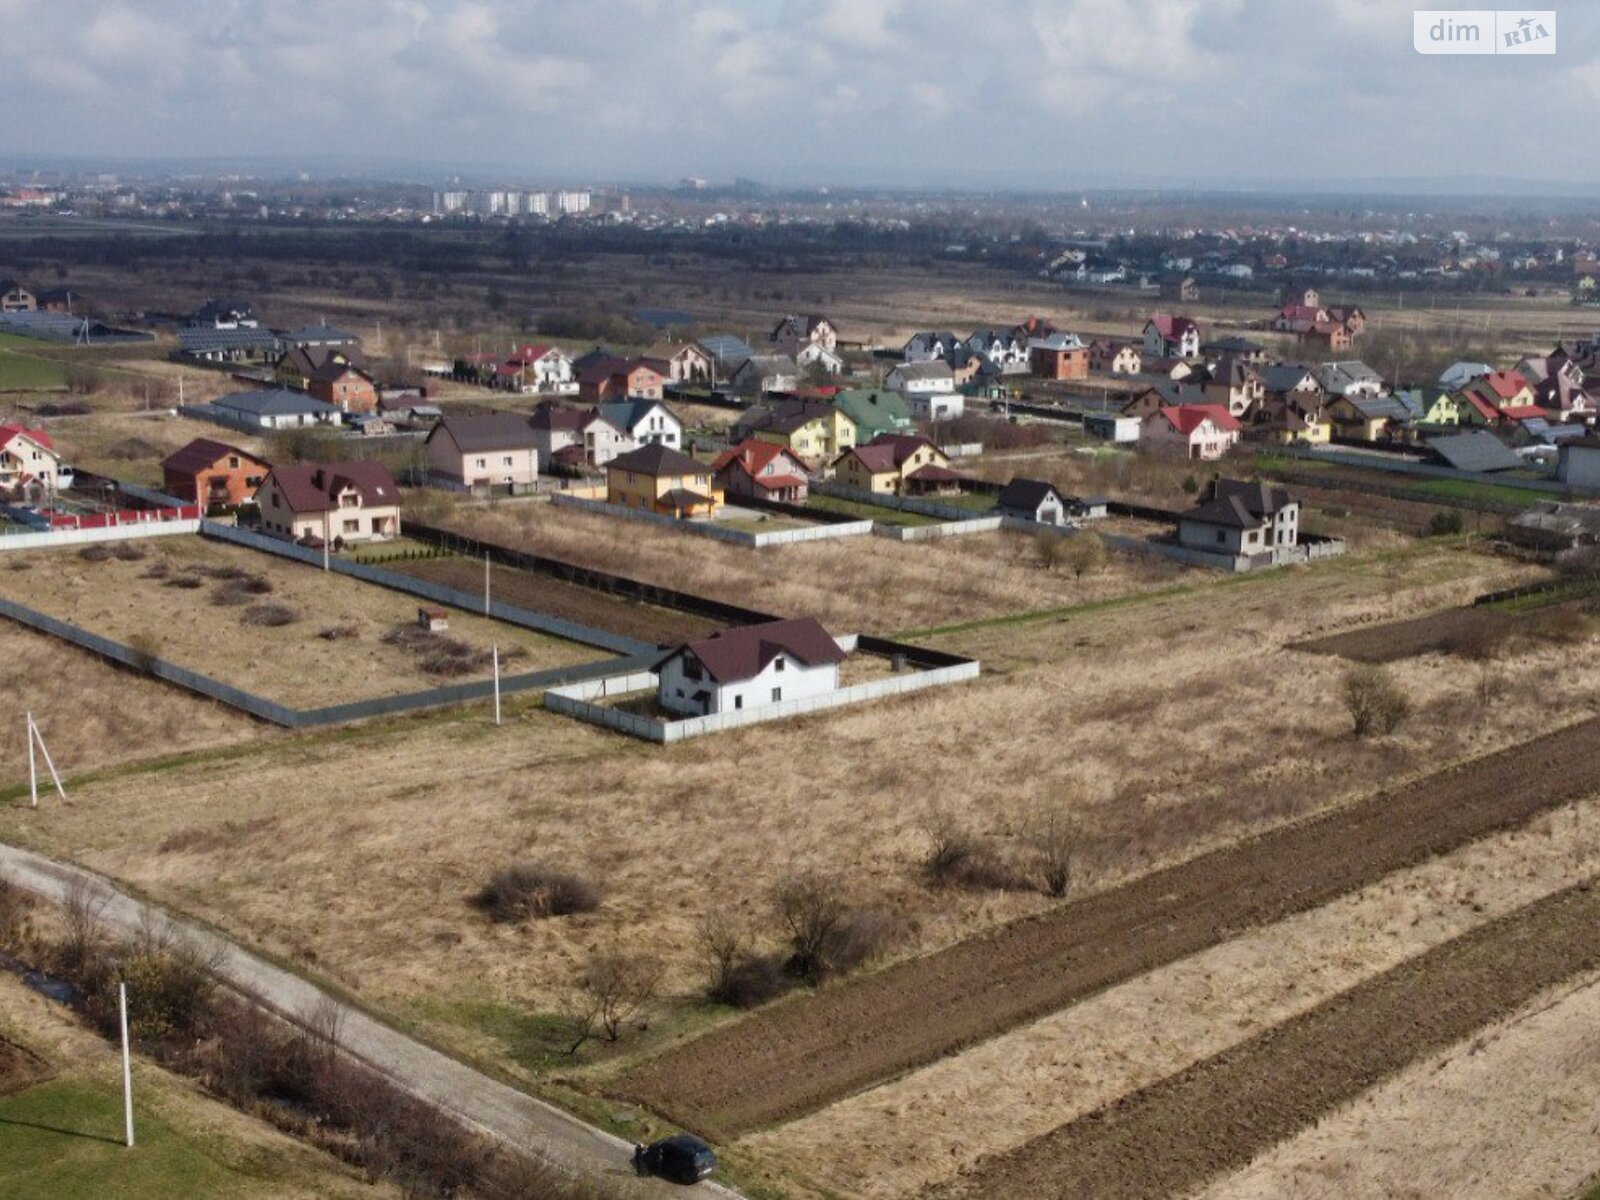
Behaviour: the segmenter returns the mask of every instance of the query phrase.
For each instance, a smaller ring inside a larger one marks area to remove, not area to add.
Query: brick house
[[[311,374],[307,387],[308,394],[338,408],[347,413],[371,413],[376,411],[379,397],[377,386],[372,376],[353,364],[330,357]]]
[[[163,460],[163,490],[168,495],[209,508],[215,506],[233,508],[251,500],[258,492],[271,468],[266,461],[237,447],[208,438],[197,438]]]

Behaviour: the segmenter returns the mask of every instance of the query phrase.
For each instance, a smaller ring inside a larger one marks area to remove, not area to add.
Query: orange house
[[[163,460],[163,490],[170,496],[207,507],[215,505],[236,506],[252,498],[270,471],[270,463],[236,447],[201,437],[192,441]]]
[[[308,381],[307,390],[310,395],[327,403],[335,405],[347,413],[370,413],[376,410],[378,402],[378,389],[372,376],[347,361],[340,361],[331,356],[313,372]]]
[[[1055,347],[1044,345],[1035,345],[1030,352],[1030,366],[1034,377],[1053,380],[1086,379],[1089,372],[1089,349],[1083,346],[1067,347]]]

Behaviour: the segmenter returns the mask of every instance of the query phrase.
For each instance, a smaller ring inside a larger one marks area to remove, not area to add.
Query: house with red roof
[[[350,543],[392,538],[400,535],[400,491],[383,463],[369,460],[334,463],[309,462],[273,467],[256,495],[264,531],[300,542],[337,548]]]
[[[1188,404],[1161,408],[1144,419],[1140,435],[1140,447],[1155,453],[1195,460],[1213,460],[1221,458],[1239,441],[1242,431],[1241,423],[1222,404]]]
[[[798,457],[784,446],[754,438],[748,438],[718,456],[713,465],[713,476],[726,494],[789,503],[803,503],[808,493],[808,480],[805,466]]]
[[[29,487],[40,487],[47,491],[71,485],[50,435],[41,429],[30,429],[19,424],[0,425],[0,492],[14,493]]]
[[[881,434],[868,443],[844,451],[833,464],[836,480],[846,486],[873,493],[911,496],[959,493],[962,477],[950,469],[948,457],[925,436],[904,434]]]
[[[653,666],[658,678],[658,704],[668,711],[689,717],[759,708],[827,694],[839,688],[839,666],[846,652],[815,618],[804,617],[729,628],[677,647]]]
[[[1481,398],[1496,409],[1528,407],[1535,403],[1536,396],[1532,384],[1520,371],[1494,371],[1472,380],[1466,384],[1464,390]]]
[[[1327,323],[1330,319],[1327,310],[1316,304],[1291,301],[1280,308],[1270,324],[1274,331],[1300,334],[1305,333],[1320,323]]]
[[[555,394],[575,390],[575,378],[572,360],[565,352],[554,346],[538,344],[520,346],[513,349],[502,366],[512,368],[517,377],[518,389],[526,394]]]
[[[1145,359],[1186,359],[1198,356],[1200,340],[1199,329],[1193,321],[1180,315],[1156,313],[1147,321],[1143,334]]]

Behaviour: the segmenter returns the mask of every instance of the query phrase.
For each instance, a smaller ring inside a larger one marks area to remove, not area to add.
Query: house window
[[[774,661],[774,672],[781,672],[785,670],[786,666],[786,660],[781,656]]]
[[[1216,530],[1216,541],[1220,544],[1224,544],[1226,540],[1226,535],[1224,530]]]
[[[486,465],[486,458],[479,458],[475,460],[475,466],[479,468],[484,468]]]
[[[503,465],[508,467],[513,464],[513,457],[508,455],[503,457]]]
[[[351,519],[343,521],[343,532],[347,534],[359,533],[360,529],[360,519]]]
[[[771,695],[772,702],[776,703],[781,701],[782,697],[782,691],[781,687],[773,687]]]
[[[743,708],[743,699],[742,695],[736,695],[734,698],[734,707],[736,711]]]

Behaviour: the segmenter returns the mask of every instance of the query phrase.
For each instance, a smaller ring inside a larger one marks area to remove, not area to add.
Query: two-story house
[[[797,456],[783,446],[750,437],[721,454],[712,465],[714,479],[727,495],[790,503],[803,503],[808,493],[807,467]]]
[[[680,518],[714,517],[724,495],[714,484],[711,466],[657,442],[643,446],[613,459],[606,466],[608,503]]]
[[[237,447],[207,438],[197,438],[163,460],[163,491],[168,495],[202,506],[233,508],[250,500],[257,494],[271,467],[265,460]]]
[[[271,468],[256,496],[264,531],[294,540],[333,546],[397,537],[400,533],[400,492],[386,466],[374,460],[334,463],[305,462]]]
[[[1192,320],[1179,315],[1156,313],[1148,320],[1143,331],[1144,347],[1143,352],[1145,359],[1187,359],[1197,357],[1199,353],[1200,336],[1198,328]]]
[[[538,476],[539,457],[535,435],[528,417],[513,413],[498,412],[473,414],[448,414],[432,427],[423,444],[423,457],[431,478],[448,486],[473,491],[503,489],[515,492],[531,488]]]
[[[658,444],[677,449],[683,446],[684,425],[680,417],[658,399],[641,398],[601,404],[597,413],[614,427],[624,432],[635,446]]]
[[[827,694],[839,688],[839,665],[846,658],[844,651],[814,618],[805,617],[734,627],[679,646],[653,666],[658,678],[658,703],[667,711],[693,716],[740,711]]]

